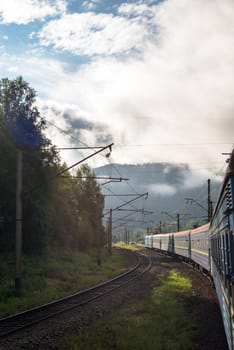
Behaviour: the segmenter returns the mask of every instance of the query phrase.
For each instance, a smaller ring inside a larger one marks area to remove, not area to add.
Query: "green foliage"
[[[87,164],[82,164],[77,172],[75,177],[73,177],[66,171],[62,177],[57,178],[55,183],[56,189],[53,199],[53,209],[54,207],[53,219],[54,225],[52,233],[51,242],[56,242],[57,246],[82,250],[86,250],[97,245],[97,237],[98,233],[101,237],[101,244],[104,245],[104,229],[102,225],[102,215],[104,204],[104,198],[90,168]],[[59,171],[63,171],[67,168],[66,164],[62,164]]]
[[[14,246],[15,216],[16,156],[18,149],[21,149],[23,156],[23,190],[22,194],[23,212],[23,225],[25,234],[23,243],[25,251],[32,253],[40,253],[45,245],[45,236],[48,234],[49,228],[47,224],[47,208],[49,200],[49,195],[48,180],[52,169],[56,167],[56,155],[52,147],[50,147],[50,141],[44,136],[43,132],[45,128],[45,121],[41,116],[35,105],[35,91],[20,77],[14,80],[2,79],[0,82],[0,157],[1,164],[0,177],[0,188],[1,196],[0,215],[4,221],[1,228],[0,239],[0,251],[13,250]],[[44,146],[48,147],[47,151]]]
[[[102,265],[97,267],[96,258],[96,251],[92,250],[87,253],[75,252],[70,250],[62,251],[51,251],[48,255],[41,257],[24,256],[23,267],[22,291],[20,296],[16,296],[13,284],[14,268],[14,261],[12,257],[8,256],[0,257],[0,262],[1,266],[0,273],[0,318],[50,301],[71,294],[112,277],[113,275],[122,273],[126,264],[118,250],[114,250],[111,256],[105,251],[102,255]]]
[[[91,170],[87,164],[83,164],[79,169],[76,174],[76,181],[74,185],[76,189],[77,206],[77,210],[79,214],[78,229],[79,231],[78,244],[81,249],[86,249],[91,246],[96,246],[97,242],[97,235],[100,235],[102,245],[104,242],[104,229],[102,225],[102,216],[104,205],[104,197],[101,193],[100,187],[97,183],[95,179],[95,174]]]
[[[188,314],[185,309],[184,304],[192,295],[190,280],[183,277],[176,271],[171,271],[167,279],[161,276],[161,286],[156,288],[150,297],[146,298],[143,302],[131,305],[127,310],[116,313],[107,319],[96,322],[91,329],[83,331],[80,336],[65,339],[58,350],[81,350],[85,349],[94,350],[107,350],[111,349],[122,350],[134,349],[135,350],[192,350],[192,342],[198,328],[197,324],[198,320],[193,312]]]
[[[47,144],[48,142],[42,133],[45,123],[44,119],[40,115],[39,111],[35,105],[35,99],[36,95],[34,90],[30,87],[28,83],[21,78],[23,77],[19,77],[14,80],[4,79],[0,80],[0,93],[1,115],[2,126],[5,128],[9,136],[17,147],[27,147],[32,148],[39,147],[43,144]]]
[[[137,244],[127,244],[121,241],[117,243],[116,242],[115,246],[121,248],[135,251],[139,250],[143,247],[141,245]]]
[[[42,254],[49,246],[78,249],[88,249],[96,245],[98,234],[101,238],[101,244],[104,244],[104,231],[101,218],[104,205],[104,200],[99,187],[89,166],[84,163],[77,172],[77,178],[72,178],[70,174],[66,169],[66,164],[61,164],[58,153],[44,134],[46,127],[45,119],[41,116],[36,106],[36,92],[20,76],[14,80],[4,79],[0,80],[0,159],[1,163],[0,174],[0,190],[1,194],[0,211],[0,253],[5,251],[14,252],[15,217],[16,207],[15,201],[16,193],[16,156],[19,149],[22,151],[23,185],[22,195],[23,221],[22,229],[23,233],[23,250],[29,255]],[[63,171],[62,177],[56,176]]]

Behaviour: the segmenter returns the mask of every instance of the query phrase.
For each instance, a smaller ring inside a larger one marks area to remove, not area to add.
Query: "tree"
[[[11,139],[17,147],[23,147],[36,148],[44,145],[48,145],[49,141],[45,137],[42,132],[45,128],[45,119],[41,117],[36,105],[35,107],[36,95],[35,90],[30,87],[28,83],[21,77],[19,77],[14,80],[4,79],[0,80],[0,100],[2,120],[2,125],[8,133]]]
[[[11,250],[14,244],[15,218],[15,198],[16,176],[16,158],[17,150],[20,149],[23,153],[23,189],[22,193],[23,209],[23,213],[24,249],[29,253],[41,252],[46,241],[45,237],[49,231],[48,222],[48,212],[50,192],[48,180],[52,173],[55,173],[58,165],[58,158],[56,153],[50,142],[43,133],[46,127],[45,120],[41,116],[35,104],[36,100],[36,95],[34,90],[20,76],[14,80],[4,79],[0,80],[0,141],[1,145],[0,152],[1,167],[0,172],[0,185],[1,199],[0,210],[4,220],[4,226],[1,236],[1,243],[0,250]]]
[[[102,215],[104,204],[104,198],[89,166],[84,164],[77,170],[77,178],[73,178],[67,170],[62,176],[57,176],[67,168],[66,164],[61,165],[59,156],[52,144],[45,136],[46,124],[45,120],[40,114],[36,106],[36,92],[20,77],[14,80],[4,79],[0,80],[0,159],[1,163],[0,172],[0,218],[4,217],[4,226],[0,228],[0,252],[5,250],[12,251],[14,247],[15,217],[16,207],[15,203],[16,175],[16,155],[19,148],[23,154],[23,188],[22,192],[23,216],[23,247],[25,252],[29,254],[41,254],[48,245],[66,248],[87,249],[97,244],[97,237],[101,237],[101,242],[104,242],[104,230],[102,224]]]
[[[97,234],[101,239],[101,245],[104,241],[104,229],[102,223],[102,219],[104,204],[104,197],[101,193],[100,187],[95,179],[95,175],[87,164],[83,164],[79,169],[76,174],[77,178],[75,184],[76,188],[76,192],[78,215],[78,244],[81,249],[85,249],[97,245]]]
[[[51,204],[53,209],[53,220],[52,234],[50,238],[50,244],[57,247],[70,248],[77,248],[76,235],[77,235],[78,225],[77,204],[76,195],[74,189],[74,182],[70,174],[67,170],[62,176],[57,178],[53,180],[54,186],[54,191]],[[60,165],[58,172],[64,171],[67,167],[65,162],[61,167]]]
[[[95,180],[95,176],[87,164],[82,164],[77,172],[75,177],[72,177],[68,171],[64,173],[61,177],[57,177],[54,181],[55,189],[53,197],[53,227],[50,244],[59,247],[74,249],[85,250],[97,246],[97,238],[101,237],[100,244],[104,242],[104,230],[102,224],[102,215],[104,204],[104,198],[100,191],[100,187]],[[65,162],[59,169],[59,173],[67,168]]]

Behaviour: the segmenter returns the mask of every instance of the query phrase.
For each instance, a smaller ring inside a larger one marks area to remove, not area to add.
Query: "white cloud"
[[[136,21],[127,19],[120,16],[114,16],[111,14],[98,14],[91,12],[66,15],[59,19],[51,21],[45,25],[39,35],[40,40],[40,44],[46,46],[53,45],[56,49],[69,51],[77,55],[85,55],[89,56],[96,55],[109,55],[125,53],[133,49],[142,49],[147,31],[145,27]]]
[[[85,1],[82,3],[82,7],[87,10],[94,10],[96,7],[101,1],[102,0],[87,0],[89,1]]]
[[[212,181],[222,182],[223,178],[223,176],[219,175],[215,175],[213,171],[215,169],[210,169],[212,170],[200,170],[199,172],[189,171],[184,172],[184,175],[183,188],[187,190],[192,188],[201,186],[202,185],[206,182],[208,178],[212,178]]]
[[[137,2],[135,3],[124,3],[119,6],[118,11],[119,14],[124,15],[128,17],[132,17],[137,16],[142,17],[149,17],[149,18],[154,16],[154,12],[156,11],[156,6],[154,7],[149,6],[145,3]]]
[[[78,67],[71,74],[62,63],[50,60],[26,58],[27,60],[13,59],[13,63],[38,92],[41,98],[69,105],[80,111],[86,120],[97,125],[101,122],[106,128],[106,133],[111,135],[115,145],[113,149],[113,161],[137,163],[152,162],[201,162],[209,164],[219,161],[224,162],[221,152],[230,150],[230,146],[221,143],[233,143],[234,117],[234,93],[233,89],[234,77],[234,21],[234,4],[232,0],[206,0],[167,0],[150,10],[140,19],[143,7],[134,7],[136,15],[129,17],[129,11],[125,6],[125,15],[118,16],[89,13],[63,16],[60,20],[47,23],[41,34],[41,39],[45,45],[53,44],[57,48],[69,50],[78,54],[95,55],[99,54],[107,56],[93,58],[90,62]],[[110,54],[123,52],[134,47],[142,49],[141,55],[130,55],[121,60]],[[81,135],[87,143],[96,140],[95,134],[89,130]],[[157,36],[152,40],[152,33],[149,28],[149,20],[157,31]],[[123,40],[121,31],[116,32],[123,23]],[[9,67],[13,64],[8,60],[4,64]],[[151,39],[145,41],[146,36]]]
[[[133,58],[120,62],[113,58],[100,59],[85,67],[78,74],[79,80],[83,82],[83,90],[88,97],[86,107],[98,118],[104,118],[112,129],[116,139],[125,144],[155,144],[154,148],[123,149],[118,149],[117,153],[125,162],[129,157],[136,162],[140,159],[155,160],[173,159],[181,161],[192,159],[196,161],[217,159],[220,155],[223,145],[217,147],[216,143],[233,142],[232,132],[234,125],[233,112],[234,108],[233,101],[234,96],[233,89],[234,70],[233,66],[234,54],[233,46],[234,26],[233,20],[234,10],[233,2],[227,0],[219,4],[213,1],[185,1],[170,0],[159,5],[154,20],[159,29],[159,38],[157,44],[153,43],[145,46],[141,60]],[[201,144],[197,147],[179,147],[180,143],[190,145]],[[176,145],[173,149],[159,144],[167,145],[171,143]]]
[[[4,24],[16,23],[17,24],[26,24],[33,21],[37,19],[42,20],[48,16],[53,16],[64,13],[66,10],[66,0],[19,0],[21,1],[15,0],[0,0],[0,22]]]
[[[153,184],[149,186],[149,192],[155,194],[163,196],[170,196],[174,195],[177,191],[177,189],[173,186],[167,184],[163,184],[163,183],[161,184]]]

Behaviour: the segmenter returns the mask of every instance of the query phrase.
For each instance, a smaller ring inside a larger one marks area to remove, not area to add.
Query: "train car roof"
[[[162,233],[154,235],[152,236],[165,237],[171,236],[176,234],[176,236],[183,236],[189,234],[189,232],[192,230],[183,230],[185,231],[174,232],[166,233]]]
[[[189,233],[194,234],[196,234],[204,232],[209,231],[210,222],[194,229],[189,229],[177,232],[165,233],[157,234],[152,236],[164,237],[163,236],[165,237],[173,235],[176,235],[176,237],[185,236],[183,235],[188,235]]]
[[[189,234],[191,230],[185,230],[181,231],[172,233],[177,235],[175,236],[181,236],[188,235]]]
[[[210,223],[206,223],[208,224],[205,224],[196,228],[191,230],[190,233],[191,231],[191,235],[196,234],[203,233],[201,232],[205,232],[207,231],[208,233],[209,229]]]

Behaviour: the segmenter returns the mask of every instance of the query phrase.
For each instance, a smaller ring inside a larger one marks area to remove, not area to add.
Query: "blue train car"
[[[178,255],[205,270],[210,274],[214,282],[222,316],[229,349],[234,350],[234,205],[234,151],[233,149],[215,209],[210,223],[202,226],[195,229],[172,233],[160,234],[151,236],[151,247]]]
[[[160,236],[161,238],[161,234],[156,234],[158,235],[153,235],[153,248],[156,249],[161,250],[162,244]]]
[[[167,233],[163,234],[149,235],[145,236],[145,246],[181,256],[187,260],[195,263],[208,271],[210,270],[209,257],[208,239],[209,231],[209,224],[207,224],[202,226],[195,229],[182,231],[174,233]]]
[[[234,237],[233,239],[234,231],[234,215],[233,210],[234,188],[234,153],[232,153],[218,200],[211,222],[210,229],[211,273],[215,286],[218,297],[225,330],[229,347],[230,350],[234,350]]]
[[[155,249],[165,251],[172,253],[174,253],[174,239],[173,234],[156,234],[154,235],[153,236],[152,247]]]
[[[144,239],[145,245],[145,247],[149,248],[153,248],[153,235],[145,235]]]
[[[192,261],[200,267],[208,272],[210,272],[210,256],[209,237],[209,224],[204,225],[190,231],[190,257],[191,261]]]
[[[174,236],[174,252],[175,254],[183,257],[187,259],[185,260],[189,260],[190,258],[190,230],[184,230],[186,231],[181,231],[173,234]]]

